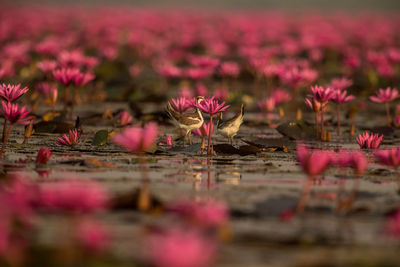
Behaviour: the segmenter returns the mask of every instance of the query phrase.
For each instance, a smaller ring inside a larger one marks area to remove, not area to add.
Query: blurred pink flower
[[[132,153],[139,153],[144,152],[150,148],[154,143],[157,137],[158,133],[158,127],[156,123],[150,122],[143,128],[139,126],[133,126],[125,129],[122,133],[115,135],[112,139],[113,142],[127,150]]]
[[[130,124],[133,119],[133,118],[128,112],[124,111],[120,113],[120,126],[125,126],[129,124]]]
[[[55,79],[59,82],[65,86],[69,86],[69,85],[73,84],[75,79],[80,72],[79,69],[75,68],[62,68],[60,69],[56,69],[52,72]]]
[[[109,206],[109,197],[107,192],[102,185],[93,181],[82,181],[75,179],[70,179],[67,181],[42,183],[40,186],[38,206],[45,210],[56,212],[66,212],[81,213],[85,214],[103,210]]]
[[[333,78],[330,83],[329,86],[335,90],[339,90],[340,91],[349,87],[353,84],[353,81],[344,77],[340,78]]]
[[[44,73],[50,73],[54,70],[56,69],[57,65],[56,61],[50,60],[45,60],[38,62],[36,65],[38,69]]]
[[[221,101],[225,101],[227,100],[229,96],[229,92],[227,88],[224,86],[223,86],[219,88],[214,91],[214,97],[219,100]]]
[[[379,89],[376,96],[370,96],[370,100],[374,102],[379,103],[389,102],[399,97],[399,93],[398,93],[397,89],[389,87],[387,87],[385,91],[385,89]]]
[[[272,97],[268,97],[256,103],[261,111],[264,111],[271,112],[275,109],[275,105],[276,103],[274,98]]]
[[[36,159],[36,163],[41,164],[47,164],[48,160],[49,161],[51,154],[51,150],[49,149],[44,148],[46,147],[41,147],[39,151],[38,152]]]
[[[20,84],[14,85],[9,84],[7,85],[3,83],[2,86],[0,83],[0,97],[5,100],[9,102],[13,102],[17,100],[27,92],[28,92],[29,89],[27,87],[21,88],[21,86]]]
[[[358,135],[358,137],[356,139],[361,149],[362,148],[370,148],[375,149],[379,147],[382,141],[383,137],[383,135],[379,136],[378,134],[371,134],[367,132],[363,132],[365,133]]]
[[[214,261],[216,250],[216,245],[213,241],[206,238],[193,230],[173,228],[162,232],[150,234],[146,239],[144,249],[145,249],[145,253],[151,263],[157,267],[202,267],[209,266]]]
[[[307,147],[303,145],[297,145],[297,158],[304,171],[310,176],[314,176],[318,175],[323,172],[327,168],[328,168],[331,162],[332,157],[331,153],[327,151],[317,150],[312,150]]]
[[[240,69],[238,63],[231,61],[225,61],[227,62],[224,62],[220,65],[219,74],[222,76],[239,77],[238,76],[240,73]]]
[[[172,146],[173,144],[172,137],[171,136],[167,136],[166,139],[166,143],[168,146]]]
[[[274,90],[273,91],[271,95],[271,96],[274,100],[276,105],[279,105],[285,102],[287,102],[291,100],[291,94],[283,89],[279,88],[278,88]]]
[[[347,95],[347,91],[345,90],[339,91],[341,90],[336,90],[333,94],[333,95],[331,99],[334,103],[339,104],[345,103],[354,99],[355,97],[352,95]]]
[[[392,166],[396,169],[397,169],[400,164],[400,147],[395,147],[397,148],[385,149],[375,150],[373,153],[376,158],[382,163],[385,165]]]
[[[108,248],[110,244],[110,233],[108,229],[102,224],[92,220],[84,219],[79,222],[76,229],[76,233],[78,241],[83,248],[93,253],[100,253],[105,252]]]
[[[68,135],[66,134],[56,140],[56,141],[58,145],[67,146],[73,146],[79,143],[81,136],[77,129],[72,129],[71,131],[70,129]]]
[[[82,72],[84,73],[78,71],[74,77],[73,80],[74,85],[79,88],[84,86],[95,78],[95,75],[91,73],[86,72]]]

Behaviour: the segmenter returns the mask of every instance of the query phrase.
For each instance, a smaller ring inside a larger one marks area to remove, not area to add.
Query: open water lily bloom
[[[114,136],[112,140],[116,144],[120,146],[133,153],[138,153],[143,152],[150,148],[155,142],[158,135],[158,127],[156,123],[150,122],[143,128],[139,126],[134,126],[127,128],[121,133]]]

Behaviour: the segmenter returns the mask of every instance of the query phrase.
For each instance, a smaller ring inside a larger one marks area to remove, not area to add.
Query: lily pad
[[[70,130],[75,128],[76,127],[72,124],[67,122],[51,121],[41,121],[33,125],[36,134],[37,133],[68,133],[69,131]]]
[[[218,144],[213,146],[213,150],[218,154],[233,155],[238,155],[242,156],[253,155],[258,153],[262,150],[258,148],[259,147],[248,145],[242,146],[238,148],[235,147],[229,144]]]
[[[279,151],[283,151],[287,152],[288,149],[293,149],[295,146],[295,142],[289,139],[285,138],[257,138],[249,140],[241,139],[244,142],[252,146],[258,147],[259,148],[270,149],[274,149]]]
[[[107,130],[101,130],[97,131],[93,139],[92,144],[92,145],[99,146],[106,145],[108,140],[109,134]]]
[[[292,121],[290,122],[286,122],[279,125],[276,129],[279,133],[293,140],[310,140],[315,139],[315,128],[307,123],[303,121]]]

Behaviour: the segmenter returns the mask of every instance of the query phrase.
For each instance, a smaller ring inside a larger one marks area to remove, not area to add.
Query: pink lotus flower
[[[75,77],[74,76],[73,82],[76,87],[80,88],[84,86],[95,78],[95,75],[91,73],[84,73],[78,72]]]
[[[37,155],[36,159],[36,163],[41,164],[47,164],[48,160],[49,161],[51,154],[51,150],[49,149],[44,148],[46,147],[41,147]]]
[[[75,68],[60,68],[62,69],[57,69],[52,72],[55,79],[59,82],[65,86],[69,86],[69,85],[73,84],[76,78],[79,74],[80,73],[79,69]]]
[[[371,134],[367,132],[363,132],[365,133],[359,135],[356,139],[361,149],[362,148],[369,148],[375,149],[379,147],[382,141],[383,137],[383,135],[379,136],[378,134]]]
[[[29,116],[30,111],[25,105],[21,108],[19,108],[18,104],[13,104],[9,102],[2,101],[2,110],[0,110],[0,114],[12,124],[19,124],[26,125],[31,123],[31,122],[34,118],[34,116]]]
[[[214,97],[212,97],[207,99],[200,102],[197,106],[201,111],[205,113],[210,114],[210,120],[209,124],[210,130],[209,128],[208,143],[208,154],[211,154],[211,142],[212,134],[211,125],[213,125],[213,121],[212,119],[214,114],[226,111],[226,110],[229,106],[230,105],[225,106],[225,102],[219,103],[219,101],[214,99]]]
[[[171,99],[173,107],[175,110],[181,113],[185,112],[188,109],[192,107],[194,102],[194,98],[190,100],[184,97],[180,97],[178,98],[173,98]]]
[[[36,65],[38,69],[44,73],[50,73],[57,68],[57,63],[55,61],[51,60],[45,60],[38,62]]]
[[[202,236],[198,233],[192,230],[184,230],[175,228],[163,232],[151,234],[146,240],[144,250],[149,261],[156,267],[201,267],[210,266],[214,259],[215,258],[216,246],[214,242]]]
[[[120,126],[125,126],[129,124],[130,124],[133,119],[133,118],[128,112],[124,111],[120,113]]]
[[[38,202],[38,206],[45,210],[57,212],[68,212],[85,214],[103,210],[109,206],[109,198],[106,190],[99,184],[93,181],[68,180],[68,181],[45,183],[40,185],[40,197]]]
[[[219,101],[214,98],[216,97],[212,97],[200,102],[197,106],[201,111],[208,114],[213,115],[217,113],[226,111],[229,107],[229,105],[226,105],[225,107],[225,102],[219,103]]]
[[[240,70],[239,66],[236,62],[226,61],[228,62],[224,62],[220,65],[219,74],[223,76],[238,77]]]
[[[345,90],[342,91],[336,90],[333,95],[331,99],[334,103],[339,104],[345,103],[354,99],[355,97],[352,95],[347,95],[347,91]]]
[[[66,134],[56,140],[56,141],[58,145],[67,146],[73,146],[79,143],[81,136],[77,129],[72,129],[71,131],[70,129],[68,135]]]
[[[182,199],[167,205],[167,210],[171,212],[176,213],[182,216],[187,219],[192,223],[202,226],[207,227],[219,227],[228,224],[229,220],[229,212],[227,206],[222,202],[207,200],[209,201],[193,201],[185,199]]]
[[[122,133],[118,134],[113,137],[113,142],[127,150],[132,153],[140,153],[144,152],[150,148],[154,143],[157,137],[158,133],[158,127],[156,123],[150,122],[143,128],[139,126],[133,126],[125,129]]]
[[[308,107],[313,110],[313,111],[317,113],[321,110],[322,106],[320,102],[316,100],[313,96],[309,96],[308,98],[305,98],[305,103],[307,106]]]
[[[376,95],[377,96],[370,96],[370,100],[377,103],[382,103],[389,102],[399,97],[399,92],[394,88],[387,87],[385,91],[385,89],[379,89]]]
[[[283,89],[277,88],[272,92],[271,96],[274,100],[276,105],[279,105],[285,102],[286,102],[290,101],[292,97],[291,97],[290,93],[289,93]]]
[[[91,220],[85,219],[79,222],[76,228],[76,233],[79,244],[85,249],[93,253],[101,253],[106,251],[110,244],[110,233],[108,229],[102,224],[98,222]]]
[[[355,171],[358,175],[360,175],[364,173],[368,166],[368,160],[362,152],[353,152],[352,155],[352,164]]]
[[[335,78],[331,80],[329,87],[333,88],[334,90],[338,90],[340,91],[349,87],[353,84],[352,80],[348,79],[344,77],[342,78]]]
[[[389,102],[399,97],[399,94],[397,90],[398,89],[387,87],[386,90],[382,89],[379,89],[376,96],[370,96],[370,100],[377,103],[384,103],[385,105],[388,126],[390,126],[392,121],[390,113]]]
[[[360,175],[364,172],[368,165],[368,161],[364,154],[364,153],[356,151],[352,152],[348,152],[340,151],[334,154],[336,155],[332,158],[332,163],[340,167],[350,167],[354,168],[355,172],[356,173]]]
[[[9,85],[3,84],[1,85],[0,86],[0,97],[6,101],[11,102],[13,102],[17,100],[22,96],[29,90],[27,87],[21,88],[21,85],[19,84],[15,85],[7,84]]]
[[[304,171],[310,176],[313,177],[322,173],[325,169],[329,167],[329,166],[332,161],[332,156],[330,152],[319,150],[311,150],[303,145],[297,145],[297,158]]]
[[[172,137],[171,136],[167,136],[166,139],[166,143],[168,146],[172,146],[173,144]]]
[[[274,98],[272,97],[268,97],[258,102],[257,103],[258,106],[260,110],[265,111],[271,112],[275,109],[275,105],[276,103]]]
[[[327,104],[329,100],[331,100],[334,96],[334,90],[330,88],[329,87],[325,88],[321,86],[315,85],[316,86],[311,86],[311,90],[316,100],[316,101],[320,102],[323,106]]]
[[[389,166],[393,166],[396,170],[400,164],[400,147],[395,147],[397,148],[385,149],[377,150],[373,152],[374,156],[382,163]]]

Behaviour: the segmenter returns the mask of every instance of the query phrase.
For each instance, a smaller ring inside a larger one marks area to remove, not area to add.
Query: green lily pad
[[[96,132],[92,142],[92,145],[99,146],[106,145],[107,143],[109,134],[107,130],[100,130]]]

